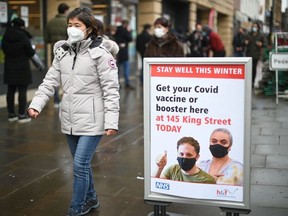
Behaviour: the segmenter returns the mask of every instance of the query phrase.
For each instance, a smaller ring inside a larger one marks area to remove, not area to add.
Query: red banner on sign
[[[156,65],[151,65],[151,76],[158,77],[186,77],[205,78],[238,79],[244,79],[245,77],[245,65],[197,65],[185,64],[181,65],[177,64],[178,65],[162,64],[154,64]]]

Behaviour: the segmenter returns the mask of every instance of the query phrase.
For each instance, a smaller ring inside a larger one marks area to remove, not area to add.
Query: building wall
[[[137,25],[138,33],[142,31],[143,27],[144,24],[148,23],[152,25],[157,18],[161,16],[162,12],[162,1],[160,0],[140,0],[138,5],[138,9],[137,20],[138,20]]]
[[[277,0],[274,0],[274,23],[282,24],[280,23],[282,23],[282,19],[281,6],[281,1]]]
[[[52,19],[58,13],[57,9],[59,4],[63,3],[64,2],[70,7],[70,11],[76,8],[77,7],[84,5],[90,5],[92,4],[91,0],[64,0],[66,1],[60,0],[46,0],[47,2],[47,19],[48,21]]]
[[[201,18],[202,24],[208,24],[210,10],[213,8],[215,9],[215,14],[218,15],[214,17],[214,30],[219,33],[224,43],[227,52],[227,56],[232,56],[232,47],[231,43],[233,38],[233,27],[234,5],[234,0],[220,0],[222,1],[214,0],[187,0],[190,4],[189,9],[189,14],[187,14],[189,21],[189,28],[191,32],[193,30],[197,21],[197,16]],[[137,25],[138,29],[138,32],[140,32],[144,23],[148,23],[153,24],[155,19],[162,15],[162,0],[139,0],[138,11],[138,21]],[[201,14],[197,14],[198,8],[202,9],[201,10]],[[180,15],[185,16],[185,13]]]
[[[202,7],[207,8],[208,12],[202,14],[202,24],[208,24],[210,10],[213,8],[215,9],[214,24],[213,30],[218,33],[223,41],[227,54],[227,56],[232,56],[233,51],[232,47],[233,33],[233,28],[234,6],[234,1],[232,0],[224,0],[220,1],[214,0],[215,1],[209,0],[203,0],[199,1],[195,0],[191,0],[189,1],[194,3],[199,7],[204,8]]]

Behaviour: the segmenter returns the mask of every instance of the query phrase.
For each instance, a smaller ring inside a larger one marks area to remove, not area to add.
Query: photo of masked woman
[[[227,129],[223,128],[217,128],[211,133],[210,137],[210,141],[209,148],[212,155],[212,159],[201,161],[197,165],[203,170],[213,176],[218,184],[224,184],[242,186],[243,184],[243,164],[229,157],[229,153],[232,149],[233,139],[231,132]]]

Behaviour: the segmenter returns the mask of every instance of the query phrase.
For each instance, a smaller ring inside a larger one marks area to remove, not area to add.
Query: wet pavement
[[[70,200],[73,180],[72,171],[72,161],[64,135],[60,131],[60,126],[58,118],[58,112],[51,101],[46,107],[38,118],[29,123],[21,124],[16,122],[8,123],[6,109],[0,107],[0,215],[11,216],[57,216],[66,215]],[[153,211],[153,206],[144,203],[144,157],[143,134],[143,107],[142,88],[138,87],[135,91],[121,89],[120,133],[112,137],[104,137],[92,161],[96,189],[100,199],[100,208],[90,213],[91,216],[142,216],[150,215]],[[253,96],[252,107],[251,180],[251,216],[288,216],[288,101],[280,100],[277,106],[274,98],[265,96]],[[166,208],[170,215],[212,216],[225,215],[219,208],[214,206],[194,205],[172,203]],[[139,86],[138,82],[134,86]]]

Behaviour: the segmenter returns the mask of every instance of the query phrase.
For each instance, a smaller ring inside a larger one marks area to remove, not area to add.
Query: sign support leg
[[[166,206],[162,205],[161,208],[161,216],[166,216]],[[167,214],[167,216],[168,216],[168,215]]]
[[[249,209],[238,209],[232,208],[220,207],[221,211],[226,212],[226,216],[240,216],[240,214],[248,214],[252,211]]]
[[[170,205],[172,203],[168,202],[153,201],[151,200],[144,200],[145,203],[149,205],[153,205],[154,207],[154,214],[150,215],[153,216],[169,216],[166,212],[166,207]]]

